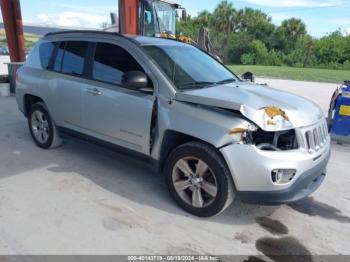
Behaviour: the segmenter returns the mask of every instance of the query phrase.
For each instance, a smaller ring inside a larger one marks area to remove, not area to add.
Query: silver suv
[[[211,216],[223,211],[238,195],[243,202],[266,204],[279,204],[298,200],[307,196],[317,189],[324,179],[326,166],[330,155],[330,140],[323,112],[316,104],[298,96],[264,86],[242,81],[222,64],[193,46],[175,41],[156,38],[123,36],[115,33],[79,31],[48,34],[35,45],[23,67],[19,70],[16,96],[19,108],[28,119],[30,133],[38,146],[45,149],[61,145],[61,135],[65,133],[113,148],[135,153],[151,163],[164,174],[170,193],[179,206],[197,216]]]

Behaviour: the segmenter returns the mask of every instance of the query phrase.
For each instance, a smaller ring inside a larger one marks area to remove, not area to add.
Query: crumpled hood
[[[188,90],[176,93],[176,100],[229,109],[240,111],[243,115],[265,130],[269,131],[278,130],[286,130],[295,127],[309,126],[319,121],[324,115],[320,107],[309,100],[288,92],[282,91],[265,86],[243,82],[212,86],[207,88],[192,90]],[[285,112],[286,116],[284,120],[284,124],[280,125],[270,122],[267,118],[264,108],[273,107],[278,108]]]

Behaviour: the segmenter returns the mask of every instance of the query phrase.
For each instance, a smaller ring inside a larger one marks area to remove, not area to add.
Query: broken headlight
[[[272,151],[289,150],[296,149],[299,147],[296,134],[294,129],[281,131],[265,131],[253,125],[246,128],[235,128],[229,131],[230,135],[238,136],[239,143],[250,144],[254,144],[258,148],[262,150]]]
[[[276,151],[283,150],[288,150],[297,149],[298,147],[298,143],[296,134],[294,129],[282,131],[276,131],[274,132],[264,131],[260,129],[255,132],[252,133],[252,144],[256,145],[256,147],[262,150]]]

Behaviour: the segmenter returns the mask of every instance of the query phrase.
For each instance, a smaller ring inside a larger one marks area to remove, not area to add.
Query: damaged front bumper
[[[281,151],[267,151],[258,149],[256,146],[244,144],[232,144],[220,149],[223,155],[231,172],[238,194],[243,202],[262,204],[281,204],[296,201],[307,196],[316,190],[322,182],[326,174],[326,168],[330,155],[330,138],[328,137],[324,146],[316,152],[310,153],[300,149]],[[292,180],[284,184],[278,184],[274,183],[271,176],[271,172],[276,169],[291,169],[296,170],[295,175]]]

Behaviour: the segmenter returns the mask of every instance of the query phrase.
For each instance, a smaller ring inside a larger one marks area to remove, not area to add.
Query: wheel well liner
[[[161,146],[159,164],[159,168],[158,166],[159,171],[162,171],[165,165],[165,163],[169,155],[173,149],[183,144],[193,141],[202,141],[206,143],[206,142],[198,138],[179,132],[171,130],[166,130],[164,134]]]
[[[39,102],[43,102],[43,101],[40,97],[28,94],[26,94],[23,99],[24,105],[24,114],[27,118],[28,117],[28,113],[32,105]]]

